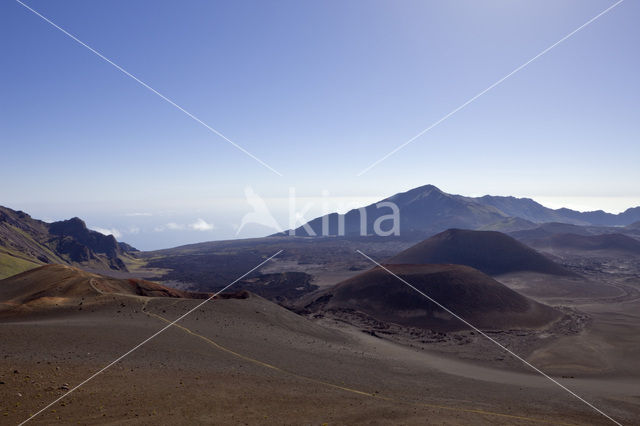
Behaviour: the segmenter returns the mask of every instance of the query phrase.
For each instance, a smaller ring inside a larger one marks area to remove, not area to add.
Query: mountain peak
[[[442,191],[437,187],[431,184],[427,184],[416,188],[407,192],[407,193],[412,192],[418,192],[427,195],[434,193],[444,194],[443,193],[445,192]]]
[[[393,234],[412,239],[423,238],[451,228],[494,230],[514,232],[535,227],[534,224],[557,222],[583,226],[587,225],[602,226],[624,226],[640,220],[640,206],[616,215],[600,211],[592,212],[580,212],[568,209],[553,209],[546,207],[530,198],[521,198],[510,196],[491,196],[473,197],[446,193],[430,183],[404,192],[398,193],[376,203],[357,209],[353,209],[343,215],[333,214],[313,219],[306,224],[295,229],[290,233],[301,236],[327,235],[340,236],[373,235],[376,223],[389,217],[389,211],[382,202],[393,202],[398,212],[399,233]]]
[[[399,193],[392,196],[387,199],[401,204],[404,203],[435,195],[448,195],[435,186],[430,184],[429,184],[414,188],[405,192]]]
[[[73,218],[66,220],[54,222],[50,224],[50,231],[55,234],[76,234],[80,232],[84,232],[88,229],[85,222],[81,219],[77,217],[73,217]]]
[[[414,189],[419,190],[435,190],[439,192],[442,192],[439,188],[432,184],[427,184],[416,188]]]

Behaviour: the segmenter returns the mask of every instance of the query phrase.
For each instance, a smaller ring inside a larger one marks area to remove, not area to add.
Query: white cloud
[[[134,212],[132,213],[127,213],[123,216],[133,217],[146,216],[152,216],[152,214],[151,213],[141,212]]]
[[[185,229],[185,225],[172,222],[170,222],[165,225],[167,229],[172,230],[181,230]]]
[[[190,228],[194,230],[201,231],[209,231],[214,229],[214,225],[207,222],[200,218],[198,218],[195,222],[189,225]]]
[[[139,228],[135,226],[130,226],[127,232],[127,233],[132,234],[138,234],[140,232],[140,228]]]
[[[121,238],[122,234],[120,231],[114,228],[108,229],[109,228],[93,227],[89,229],[91,229],[100,233],[104,235],[112,235],[117,239]]]
[[[205,231],[209,231],[215,229],[214,225],[205,221],[199,217],[196,221],[190,224],[183,224],[179,223],[171,222],[155,227],[154,230],[156,232],[161,232],[169,230],[174,231],[182,230]]]

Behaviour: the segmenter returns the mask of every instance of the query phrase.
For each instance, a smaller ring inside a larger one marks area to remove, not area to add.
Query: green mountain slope
[[[95,231],[89,230],[84,222],[78,218],[52,223],[48,223],[31,218],[28,214],[0,206],[0,279],[46,264],[56,263],[86,267],[99,270],[127,270],[124,260],[129,256],[130,250],[126,246],[119,244],[113,236],[106,236]]]

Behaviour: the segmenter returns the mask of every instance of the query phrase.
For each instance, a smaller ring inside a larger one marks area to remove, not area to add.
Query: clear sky
[[[248,185],[282,214],[291,186],[298,196],[316,200],[327,190],[336,206],[368,202],[430,182],[449,193],[529,196],[550,206],[620,211],[640,203],[640,81],[640,1],[626,1],[364,175],[357,173],[614,3],[608,0],[488,1],[155,1],[24,1],[29,5],[282,173],[276,175],[14,1],[0,1],[2,64],[0,68],[0,203],[48,220],[80,216],[91,226],[115,230],[123,240],[146,249],[234,236],[244,213],[250,210],[243,193]]]

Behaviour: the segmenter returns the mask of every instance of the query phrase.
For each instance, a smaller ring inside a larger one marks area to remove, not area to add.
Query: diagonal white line
[[[181,316],[135,346],[99,370],[58,398],[19,424],[18,426],[21,426],[28,422],[54,405],[61,400],[66,397],[91,380],[111,367],[136,350],[178,322],[199,308],[213,299],[218,295],[230,287],[280,254],[284,250],[280,250],[262,262],[208,298],[191,309]]]
[[[625,0],[620,0],[615,3],[571,32],[524,63],[494,83],[471,98],[432,124],[373,163],[358,173],[357,176],[361,176],[385,160],[446,120],[500,84],[551,50],[577,33],[622,3]]]
[[[620,426],[623,425],[605,413],[563,385],[503,345],[461,317],[405,280],[361,251],[359,250],[355,250],[360,254],[411,288],[466,325],[501,348],[502,349],[531,368],[572,395],[612,422]]]
[[[82,41],[59,26],[20,0],[15,1],[24,7],[57,29],[120,71],[176,108],[206,128],[232,145],[236,148],[279,176],[283,176],[280,172],[275,169],[262,160],[251,153],[244,148],[233,141],[220,132],[203,121],[176,103],[123,68],[99,52]]]

